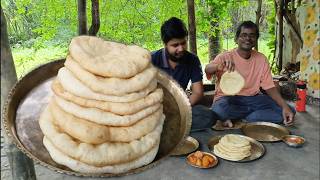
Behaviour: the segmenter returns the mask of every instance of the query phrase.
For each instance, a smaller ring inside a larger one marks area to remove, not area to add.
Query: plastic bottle
[[[304,81],[299,81],[296,83],[297,87],[297,98],[295,106],[296,106],[296,111],[301,112],[306,112],[306,100],[307,90],[306,85]]]

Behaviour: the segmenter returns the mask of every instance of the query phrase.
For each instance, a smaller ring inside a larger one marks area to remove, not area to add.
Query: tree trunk
[[[99,30],[100,25],[99,8],[99,1],[97,0],[91,0],[92,4],[92,10],[91,8],[92,16],[92,22],[91,26],[89,30],[89,35],[96,36],[96,35]]]
[[[188,12],[188,19],[189,37],[189,43],[190,51],[195,54],[197,54],[196,37],[196,30],[195,19],[194,4],[194,0],[187,0]]]
[[[283,0],[280,0],[278,10],[279,14],[278,12],[279,18],[279,39],[278,37],[279,41],[279,54],[278,59],[279,57],[278,62],[279,62],[278,67],[278,72],[280,73],[281,69],[282,71],[283,53],[283,10],[284,4]]]
[[[15,69],[12,55],[11,50],[9,46],[7,30],[7,26],[3,11],[1,6],[1,120],[2,118],[2,113],[4,104],[8,94],[11,88],[17,80],[16,72]],[[36,179],[33,161],[23,154],[8,138],[4,133],[5,144],[7,147],[7,156],[10,164],[12,175],[12,179],[16,180],[17,179],[25,179],[32,180]]]
[[[80,35],[84,35],[88,34],[87,28],[87,24],[86,7],[86,0],[78,0],[78,34]]]
[[[258,0],[258,5],[256,13],[256,24],[258,27],[259,29],[260,20],[261,16],[261,12],[262,0]],[[255,46],[255,50],[258,51],[258,41],[257,41]]]
[[[212,18],[217,20],[215,21],[210,21],[210,31],[208,35],[208,43],[209,61],[213,60],[220,52],[221,48],[220,34],[219,23],[219,19],[218,15],[217,15],[212,11],[212,7],[209,7],[209,14],[210,14],[215,18]]]

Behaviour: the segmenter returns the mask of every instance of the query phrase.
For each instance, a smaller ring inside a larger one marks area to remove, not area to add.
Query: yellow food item
[[[204,156],[202,160],[202,166],[204,167],[208,167],[210,163],[208,156]]]
[[[202,164],[201,159],[197,159],[196,164],[197,166],[201,166]]]
[[[197,166],[206,168],[210,166],[214,163],[214,158],[208,155],[203,153],[203,152],[198,151],[196,152],[195,153],[190,155],[187,159],[190,164],[195,165]]]
[[[194,156],[198,158],[202,158],[203,157],[203,153],[200,151],[196,151],[194,154]]]
[[[189,156],[188,159],[188,161],[192,164],[196,164],[197,160],[197,158],[193,156]]]

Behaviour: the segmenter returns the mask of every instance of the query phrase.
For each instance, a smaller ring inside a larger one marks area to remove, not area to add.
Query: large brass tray
[[[79,176],[102,177],[121,176],[141,172],[156,165],[168,156],[176,147],[182,143],[189,133],[191,125],[191,107],[186,95],[176,82],[163,72],[159,72],[157,76],[158,85],[164,88],[164,112],[166,117],[161,138],[159,150],[154,161],[147,165],[121,174],[90,174],[75,172],[67,167],[60,165],[53,161],[42,143],[43,136],[38,123],[39,116],[42,111],[48,102],[49,98],[52,93],[50,86],[52,81],[55,77],[59,69],[63,66],[64,60],[58,60],[41,66],[33,70],[16,83],[10,92],[6,103],[4,107],[3,120],[4,127],[7,134],[21,151],[36,162],[44,166],[57,172]]]
[[[259,141],[266,142],[272,142],[281,141],[283,136],[288,135],[290,134],[289,130],[286,128],[280,125],[268,122],[255,122],[253,123],[248,123],[241,127],[242,132],[247,136],[248,136]]]
[[[250,143],[251,145],[251,154],[250,156],[238,161],[234,161],[237,162],[247,162],[259,159],[260,158],[265,154],[265,149],[263,145],[259,142],[254,139],[247,136],[239,135],[240,136],[247,139]],[[208,143],[208,147],[211,152],[217,156],[221,158],[223,158],[214,153],[214,145],[216,145],[223,136],[215,136],[210,139],[209,139]],[[230,161],[232,160],[225,159],[225,160]]]

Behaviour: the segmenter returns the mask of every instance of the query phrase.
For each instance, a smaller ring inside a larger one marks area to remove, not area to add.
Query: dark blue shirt
[[[176,69],[172,69],[169,65],[168,59],[166,56],[165,50],[164,48],[157,51],[152,52],[152,61],[153,65],[164,71],[172,77],[181,85],[183,89],[186,89],[190,79],[192,83],[202,81],[203,75],[201,65],[199,58],[195,55],[187,51],[184,57],[183,55],[183,59],[179,62],[175,68]]]

